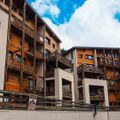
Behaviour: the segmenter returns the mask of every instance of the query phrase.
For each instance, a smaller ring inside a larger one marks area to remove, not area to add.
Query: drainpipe
[[[96,68],[98,68],[97,55],[96,48],[94,51],[94,64]]]

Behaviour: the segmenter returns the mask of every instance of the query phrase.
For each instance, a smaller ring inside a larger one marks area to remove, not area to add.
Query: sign
[[[36,95],[30,95],[29,98],[28,106],[28,110],[35,110],[36,109],[37,97]]]

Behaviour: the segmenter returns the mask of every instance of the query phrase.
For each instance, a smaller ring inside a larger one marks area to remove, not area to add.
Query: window
[[[53,48],[55,49],[55,44],[53,44]]]
[[[50,51],[46,49],[45,51],[45,55],[47,59],[50,53]]]
[[[86,58],[86,59],[91,60],[93,60],[93,56],[92,55],[88,55],[87,53]]]
[[[81,54],[79,54],[79,58],[82,58],[83,55]]]
[[[21,61],[21,57],[18,55],[16,55],[16,60],[20,62]]]
[[[8,59],[12,59],[13,54],[11,53],[13,52],[9,52],[8,55]]]
[[[51,43],[50,44],[50,40],[47,36],[45,40],[46,42],[46,43],[50,45]]]
[[[28,82],[28,87],[31,92],[33,89],[33,80],[29,79]]]

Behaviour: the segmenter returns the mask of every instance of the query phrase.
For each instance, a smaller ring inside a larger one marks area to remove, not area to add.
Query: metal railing
[[[62,90],[63,93],[63,97],[70,97],[71,99],[72,95],[72,91],[64,88]]]
[[[46,96],[55,96],[55,88],[53,87],[46,87]]]

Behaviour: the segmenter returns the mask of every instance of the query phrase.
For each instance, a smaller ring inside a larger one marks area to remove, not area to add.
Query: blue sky
[[[64,22],[68,22],[70,20],[71,16],[75,11],[76,9],[84,4],[85,0],[57,0],[59,1],[53,0],[53,4],[54,4],[60,9],[60,13],[57,17],[53,18],[49,12],[45,12],[47,13],[41,15],[41,17],[46,17],[52,20],[53,23],[57,25],[63,24]],[[32,4],[32,2],[35,2],[35,0],[28,0],[29,3]]]
[[[107,47],[120,47],[120,1],[118,0],[109,0],[109,2],[106,0],[28,0],[28,1],[38,13],[49,25],[56,33],[60,38],[63,42],[61,46],[67,49],[73,46],[86,46]]]

